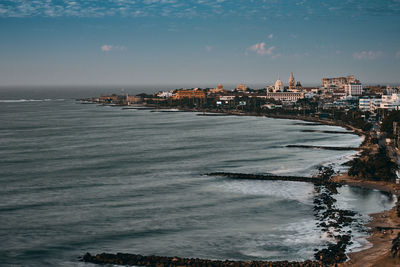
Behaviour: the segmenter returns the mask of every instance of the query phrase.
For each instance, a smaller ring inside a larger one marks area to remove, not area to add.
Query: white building
[[[282,81],[281,82],[280,77],[277,78],[279,79],[275,82],[274,91],[275,92],[282,92],[284,89]]]
[[[157,95],[159,97],[164,98],[168,98],[173,96],[173,93],[169,91],[160,91],[162,92],[158,92]]]
[[[359,101],[359,109],[362,111],[374,111],[372,110],[371,109],[371,101],[372,103],[374,99],[369,98],[365,97],[366,98],[360,98]]]
[[[272,99],[280,101],[295,102],[299,99],[303,99],[304,97],[304,93],[285,92],[271,92],[273,93],[268,92],[264,95],[261,95],[257,96],[257,98]]]
[[[359,109],[363,111],[368,111],[373,112],[379,109],[396,110],[400,110],[400,94],[394,94],[390,95],[382,95],[382,98],[370,98],[364,97],[359,99]]]
[[[392,94],[390,95],[382,95],[382,100],[380,104],[379,108],[383,109],[394,110],[399,110],[400,106],[400,95],[398,94]]]
[[[225,96],[221,96],[220,95],[219,100],[224,101],[231,101],[235,99],[235,96],[233,95],[223,95]]]
[[[350,84],[346,84],[345,87],[346,94],[349,96],[361,96],[363,92],[363,88],[361,83],[348,83]]]
[[[381,106],[382,100],[381,98],[375,98],[365,97],[361,97],[363,98],[359,98],[359,108],[361,111],[365,111],[374,112]]]

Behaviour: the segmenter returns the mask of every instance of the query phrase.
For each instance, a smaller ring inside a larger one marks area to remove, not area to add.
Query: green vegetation
[[[348,172],[349,175],[358,177],[359,178],[367,180],[383,181],[387,181],[394,182],[396,176],[395,172],[396,166],[386,154],[385,149],[380,149],[378,153],[370,155],[365,159],[355,158],[350,162],[351,166]]]
[[[386,132],[386,133],[389,138],[393,138],[393,122],[400,122],[400,111],[391,111],[383,120],[380,129],[382,130],[380,131]]]
[[[364,131],[368,131],[372,128],[372,124],[365,121],[366,118],[367,120],[369,116],[369,112],[363,112],[356,110],[350,110],[346,112],[342,110],[334,109],[331,111],[333,115],[333,119],[341,121],[347,124],[349,124],[353,126],[363,130]]]

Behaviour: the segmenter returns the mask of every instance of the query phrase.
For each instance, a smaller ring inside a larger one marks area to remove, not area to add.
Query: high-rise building
[[[363,92],[363,88],[361,83],[357,83],[351,82],[353,83],[346,84],[345,87],[346,94],[349,96],[361,96]]]
[[[358,83],[359,81],[354,78],[354,75],[348,75],[350,76],[342,77],[326,78],[322,78],[322,86],[326,88],[330,87],[330,86],[334,85],[339,88],[344,88],[346,84],[354,83]]]

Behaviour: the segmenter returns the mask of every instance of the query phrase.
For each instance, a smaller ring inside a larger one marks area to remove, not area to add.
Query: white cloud
[[[27,17],[32,16],[55,17],[63,16],[68,17],[100,17],[113,16],[134,17],[161,16],[182,17],[215,17],[215,15],[223,16],[246,17],[250,18],[253,17],[265,18],[266,13],[268,17],[283,18],[293,12],[291,4],[288,8],[284,6],[282,8],[279,0],[238,0],[234,1],[220,0],[131,0],[108,0],[104,1],[86,0],[9,0],[5,1],[0,1],[0,17]],[[360,5],[360,0],[356,1],[337,1],[335,8],[322,1],[304,1],[296,3],[296,14],[304,14],[303,20],[307,20],[311,18],[316,14],[327,11],[333,16],[339,18],[347,15],[353,17],[371,15],[393,15],[397,16],[400,12],[400,1],[396,0],[369,1],[370,3]]]
[[[260,55],[265,55],[272,56],[274,52],[275,48],[275,46],[272,46],[268,48],[266,47],[266,43],[264,42],[259,42],[261,43],[257,43],[249,47],[248,50],[249,50],[256,53]]]
[[[353,54],[353,58],[359,60],[367,59],[372,60],[380,58],[382,55],[382,51],[373,51],[369,50],[371,51],[366,51],[356,52]]]
[[[123,46],[113,45],[108,45],[106,44],[101,46],[101,51],[105,52],[116,51],[123,51],[127,49]]]

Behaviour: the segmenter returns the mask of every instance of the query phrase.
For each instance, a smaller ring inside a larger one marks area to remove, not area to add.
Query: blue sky
[[[271,84],[279,75],[285,82],[292,71],[296,79],[306,84],[319,84],[322,77],[353,74],[365,83],[400,83],[400,0],[381,0],[377,1],[345,0],[328,1],[228,0],[107,0],[102,1],[90,0],[83,1],[57,0],[2,0],[0,4],[0,86],[23,85],[153,85],[211,86],[218,83],[229,84],[244,83],[255,86]]]

